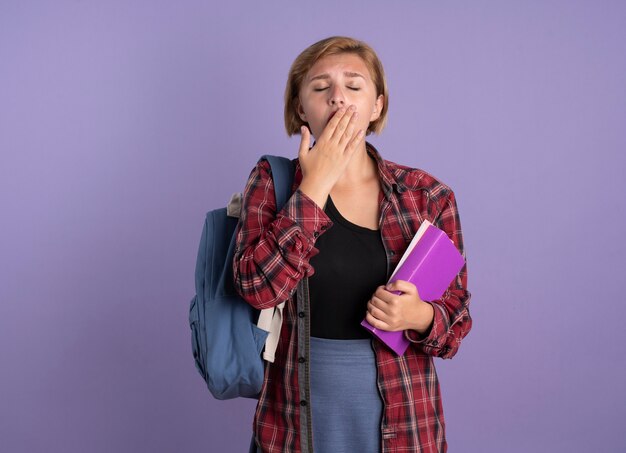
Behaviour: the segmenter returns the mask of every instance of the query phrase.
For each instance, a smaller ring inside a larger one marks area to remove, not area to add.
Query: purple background
[[[266,152],[295,157],[299,140],[286,138],[282,124],[282,98],[287,72],[297,53],[318,39],[335,34],[351,35],[371,43],[386,67],[390,89],[389,125],[380,137],[369,138],[387,159],[425,169],[453,187],[457,194],[466,242],[474,327],[454,361],[437,360],[443,391],[451,453],[623,451],[626,445],[624,274],[626,107],[626,6],[619,1],[439,2],[239,2],[89,1],[24,2],[3,0],[0,4],[0,447],[3,452],[238,452],[247,449],[254,402],[212,400],[193,364],[187,318],[197,246],[205,211],[224,204],[232,192],[240,191],[258,156]]]

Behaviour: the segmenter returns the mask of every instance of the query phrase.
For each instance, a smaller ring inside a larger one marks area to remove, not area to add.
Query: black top
[[[360,325],[366,314],[367,303],[378,286],[386,283],[387,259],[379,230],[373,230],[351,223],[340,214],[329,196],[324,210],[333,222],[333,226],[317,239],[315,246],[320,252],[309,260],[315,271],[309,279],[309,289],[311,305],[311,336],[332,339],[360,339],[371,338],[371,334]]]

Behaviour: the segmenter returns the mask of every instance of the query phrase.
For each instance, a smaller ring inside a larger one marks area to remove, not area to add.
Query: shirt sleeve
[[[317,238],[332,226],[332,222],[323,210],[311,199],[298,189],[291,196],[281,210],[277,212],[274,191],[274,185],[270,172],[270,167],[268,161],[260,161],[250,174],[244,193],[241,214],[237,228],[236,244],[233,265],[235,287],[240,295],[255,308],[262,309],[273,307],[289,298],[302,278],[313,275],[314,270],[308,261],[319,252],[314,246]]]
[[[467,261],[440,299],[428,302],[434,307],[434,318],[430,331],[424,336],[413,330],[404,331],[407,339],[423,350],[427,354],[444,358],[452,358],[458,350],[462,340],[470,331],[472,323],[469,311],[469,303],[471,295],[467,289]],[[460,221],[454,193],[450,191],[447,198],[443,201],[443,206],[433,224],[447,233],[462,255],[466,259]]]

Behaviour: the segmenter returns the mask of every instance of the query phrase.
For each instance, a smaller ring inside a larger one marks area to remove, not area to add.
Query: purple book
[[[440,298],[464,265],[464,259],[446,233],[433,225],[429,221],[424,221],[402,257],[389,281],[404,280],[413,283],[417,288],[421,299],[425,301],[432,301]],[[364,319],[361,325],[367,329],[399,355],[403,355],[409,345],[403,331],[394,332],[384,331],[373,327]]]

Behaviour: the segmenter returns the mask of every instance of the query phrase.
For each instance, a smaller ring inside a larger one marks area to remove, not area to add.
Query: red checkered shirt
[[[264,453],[312,453],[308,377],[308,278],[315,272],[309,261],[318,251],[315,247],[316,238],[332,226],[332,221],[318,205],[297,189],[303,177],[299,163],[295,158],[295,172],[292,196],[277,213],[268,162],[262,160],[252,171],[245,189],[233,266],[236,288],[243,298],[257,309],[272,307],[286,300],[283,324],[274,362],[266,365],[265,378],[254,419],[254,431],[257,444]],[[472,322],[468,309],[470,294],[467,290],[467,269],[465,265],[441,298],[430,302],[434,308],[434,322],[427,336],[421,337],[414,331],[404,332],[412,343],[403,356],[398,356],[379,341],[374,339],[379,391],[383,404],[383,416],[381,420],[381,452],[414,452],[437,453],[446,451],[445,426],[439,384],[432,357],[452,358],[456,353],[462,340],[471,328]],[[376,161],[382,188],[379,197],[380,229],[387,256],[388,278],[422,222],[426,219],[447,233],[464,256],[462,233],[454,193],[450,188],[422,170],[406,167],[383,159],[373,146],[367,142],[367,153]]]

